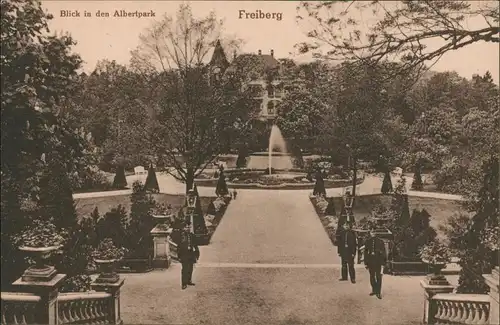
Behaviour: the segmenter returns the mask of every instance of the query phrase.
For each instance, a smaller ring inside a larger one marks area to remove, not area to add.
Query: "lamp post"
[[[356,183],[357,171],[355,157],[354,159],[352,150],[353,151],[349,144],[345,144],[348,151],[348,168],[350,171],[351,169],[353,174],[352,179],[352,192],[347,189],[348,188],[344,189],[344,193],[343,197],[349,195],[349,199],[348,199],[350,206],[351,209],[353,205],[356,192]]]
[[[197,197],[193,189],[190,189],[187,194],[186,201],[187,199],[187,212],[189,216],[191,225],[190,230],[193,234],[194,232],[194,213],[196,205],[197,199]]]

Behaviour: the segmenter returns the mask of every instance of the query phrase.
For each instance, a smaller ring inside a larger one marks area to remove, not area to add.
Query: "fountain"
[[[288,152],[286,143],[280,130],[277,125],[273,125],[270,131],[268,151],[250,153],[246,168],[231,168],[225,169],[225,175],[227,178],[227,185],[233,188],[256,188],[275,189],[279,190],[284,189],[314,189],[315,182],[310,176],[311,171],[304,168],[295,168],[292,161],[292,155]],[[206,186],[217,187],[218,178],[214,176],[213,171],[196,180],[197,186]],[[351,179],[325,179],[325,188],[344,187],[352,183]],[[302,152],[302,156],[305,161],[310,161],[318,157],[310,153],[306,153]]]
[[[271,175],[271,167],[277,170],[289,170],[293,168],[293,165],[291,156],[287,151],[286,143],[282,135],[280,130],[277,125],[272,125],[271,131],[269,139],[269,143],[268,152],[255,152],[251,154],[248,164],[248,168],[253,169],[268,169]],[[265,160],[265,156],[267,156],[267,163]]]

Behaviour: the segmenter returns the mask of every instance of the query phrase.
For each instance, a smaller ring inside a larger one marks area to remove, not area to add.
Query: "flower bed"
[[[208,207],[207,212],[204,217],[206,226],[208,231],[208,237],[200,243],[198,244],[202,245],[208,245],[211,238],[223,217],[231,200],[231,196],[226,196],[222,197],[218,197],[212,201],[211,206]]]
[[[337,216],[326,216],[325,212],[328,205],[328,201],[323,197],[319,197],[311,196],[310,200],[325,230],[333,245],[336,245],[336,234],[338,218]]]
[[[273,181],[264,181],[260,182],[257,180],[246,180],[241,183],[227,181],[227,186],[236,189],[269,189],[288,190],[309,189],[313,189],[315,184],[314,182],[308,182],[300,181],[293,179],[280,180],[273,183]],[[325,188],[335,188],[344,187],[352,185],[352,180],[348,180],[340,179],[340,180],[324,179]],[[217,179],[196,179],[195,181],[199,187],[216,187]],[[357,184],[363,183],[361,178],[357,180]]]

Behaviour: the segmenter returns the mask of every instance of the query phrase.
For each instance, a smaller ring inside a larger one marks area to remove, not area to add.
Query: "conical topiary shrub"
[[[225,180],[225,176],[223,170],[221,169],[216,187],[216,195],[219,196],[224,196],[228,194],[229,194],[228,188],[227,184]]]
[[[202,210],[201,201],[196,184],[194,184],[193,189],[197,199],[196,200],[196,204],[194,212],[193,223],[193,227],[196,235],[197,234],[205,234],[207,233],[207,229],[205,224],[204,215]]]
[[[246,150],[244,149],[240,149],[238,153],[238,156],[236,162],[236,168],[245,168],[247,163],[246,158]]]
[[[216,213],[216,211],[213,201],[211,201],[207,208],[207,214],[210,215],[215,215]]]
[[[408,195],[403,195],[402,205],[401,209],[401,213],[399,219],[400,224],[403,225],[407,225],[410,221],[411,215],[410,217],[409,202]]]
[[[155,170],[152,164],[151,164],[148,170],[148,174],[145,183],[144,188],[147,192],[158,193],[159,193],[159,187],[156,175]]]
[[[125,174],[125,170],[124,166],[120,165],[119,167],[118,165],[116,172],[113,182],[113,188],[122,189],[126,187],[127,186],[127,182]]]
[[[320,195],[325,196],[326,196],[326,189],[325,189],[323,177],[321,171],[318,170],[316,173],[316,182],[313,191],[313,195],[316,196]]]
[[[384,173],[384,177],[381,189],[381,193],[386,194],[388,194],[392,192],[393,190],[392,182],[391,180],[390,173],[391,172],[387,171]]]
[[[333,197],[328,199],[328,204],[325,210],[325,215],[330,216],[336,216],[336,211]]]
[[[413,181],[411,186],[412,190],[421,191],[423,190],[423,183],[422,179],[421,172],[420,168],[417,168],[415,173],[414,176]]]

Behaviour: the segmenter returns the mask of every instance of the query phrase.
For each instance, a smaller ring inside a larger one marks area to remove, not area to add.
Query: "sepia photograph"
[[[142,0],[0,0],[1,18],[1,325],[33,324],[288,325],[499,325],[500,113],[500,2],[492,0],[192,1]]]

